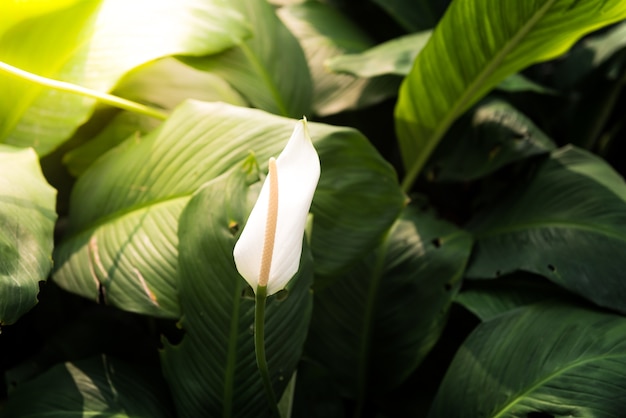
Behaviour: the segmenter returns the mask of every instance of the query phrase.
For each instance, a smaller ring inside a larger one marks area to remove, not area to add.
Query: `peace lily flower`
[[[298,122],[288,143],[277,159],[271,158],[269,162],[269,172],[262,187],[259,197],[252,210],[247,222],[233,251],[235,263],[239,272],[256,293],[259,287],[267,287],[267,297],[283,289],[298,270],[302,251],[302,243],[306,220],[320,174],[320,165],[319,158],[307,130],[306,117]]]

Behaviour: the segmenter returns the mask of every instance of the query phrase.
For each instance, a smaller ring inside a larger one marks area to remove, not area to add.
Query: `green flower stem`
[[[264,331],[265,317],[265,310],[267,294],[267,286],[258,286],[255,298],[255,311],[254,334],[255,351],[257,364],[264,387],[269,406],[273,417],[280,418],[280,414],[277,405],[276,397],[274,393],[269,372],[265,351]]]
[[[168,118],[168,114],[157,109],[113,95],[101,92],[70,83],[56,80],[40,76],[10,65],[0,61],[0,73],[5,73],[21,79],[27,80],[36,84],[53,89],[69,93],[77,94],[83,96],[89,97],[118,108],[164,120]]]

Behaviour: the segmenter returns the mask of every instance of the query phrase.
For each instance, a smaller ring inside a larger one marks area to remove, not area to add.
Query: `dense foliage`
[[[321,176],[313,201],[299,270],[286,289],[267,298],[265,342],[270,377],[282,417],[621,417],[626,409],[626,211],[625,156],[626,2],[619,0],[307,0],[7,0],[0,3],[0,368],[0,417],[271,417],[255,357],[253,334],[255,295],[234,267],[233,248],[259,192],[269,158],[280,154],[297,120],[304,115],[321,162]]]

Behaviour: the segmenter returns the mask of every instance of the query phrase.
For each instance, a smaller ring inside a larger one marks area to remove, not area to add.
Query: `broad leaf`
[[[233,46],[249,33],[241,16],[230,8],[224,0],[185,0],[181,2],[142,0],[130,2],[123,0],[89,0],[46,14],[33,17],[11,27],[0,40],[0,60],[33,73],[105,92],[110,91],[125,73],[137,66],[160,57],[175,54],[198,55],[218,52]],[[92,113],[95,101],[77,95],[50,90],[0,73],[0,89],[5,100],[0,104],[0,141],[16,145],[34,147],[40,155],[48,153],[69,137]]]
[[[553,151],[550,159],[541,164],[533,178],[525,184],[512,188],[509,195],[483,212],[469,226],[478,240],[466,276],[477,278],[491,278],[517,270],[524,270],[543,275],[553,282],[602,306],[626,312],[626,272],[623,267],[622,256],[626,248],[626,186],[623,179],[601,159],[577,148],[568,147]]]
[[[361,405],[368,397],[379,395],[400,384],[420,363],[436,342],[446,322],[448,309],[459,287],[461,277],[471,249],[471,238],[467,233],[442,220],[438,220],[433,214],[408,207],[389,232],[385,241],[374,251],[366,256],[340,279],[324,287],[316,284],[315,306],[307,348],[307,355],[327,368],[333,376],[340,391],[345,396],[356,398]]]
[[[42,174],[36,154],[31,149],[19,149],[0,144],[0,322],[0,326],[13,323],[36,304],[40,281],[45,281],[52,267],[53,231],[57,216],[55,211],[56,191],[47,183]]]
[[[548,153],[555,148],[555,144],[530,119],[506,102],[492,98],[479,104],[465,117],[460,119],[444,138],[426,166],[427,178],[432,181],[468,181],[487,175],[510,163],[535,155]]]
[[[194,69],[173,58],[165,58],[141,67],[126,75],[115,88],[114,94],[139,102],[169,110],[173,109],[186,99],[193,99],[207,101],[219,101],[246,107],[247,102],[223,80],[215,75]],[[111,122],[106,124],[95,137],[86,135],[80,132],[72,137],[72,144],[84,142],[83,145],[71,151],[64,156],[63,161],[74,176],[79,175],[100,156],[132,135],[143,135],[158,126],[161,121],[151,117],[132,112],[119,112]],[[93,117],[90,122],[95,122]]]
[[[279,8],[277,12],[281,19],[297,38],[305,54],[311,73],[313,84],[313,112],[322,116],[370,105],[396,94],[399,83],[390,83],[383,80],[365,80],[351,75],[331,73],[326,64],[328,58],[342,54],[360,52],[365,50],[373,44],[370,38],[348,18],[331,6],[317,2],[306,2],[302,4]]]
[[[240,45],[221,54],[200,58],[186,58],[186,62],[202,70],[213,72],[226,80],[246,98],[253,106],[278,115],[299,118],[310,113],[311,109],[312,91],[311,77],[303,51],[298,42],[277,16],[273,8],[264,0],[232,0],[228,3],[243,14],[251,22],[253,36]]]
[[[21,384],[10,394],[8,402],[0,410],[0,418],[68,417],[131,418],[161,418],[174,417],[171,400],[164,381],[157,370],[149,370],[137,367],[104,355],[101,356],[57,365],[31,381]]]
[[[523,272],[518,272],[495,280],[487,281],[465,281],[463,290],[456,296],[455,301],[476,315],[481,321],[485,321],[514,309],[546,300],[558,298],[562,299],[571,295],[562,289],[539,276]]]
[[[326,65],[331,71],[343,74],[348,74],[365,78],[377,77],[385,75],[405,76],[410,73],[414,60],[424,47],[432,35],[432,30],[402,36],[385,42],[359,53],[351,53],[336,56],[327,60]],[[499,83],[496,88],[511,92],[530,91],[545,94],[556,94],[554,91],[538,84],[520,74],[512,74]]]
[[[626,319],[618,316],[551,302],[527,307],[496,318],[478,326],[458,351],[440,387],[429,415],[430,418],[521,417],[620,417],[626,408],[626,399],[623,395],[626,388],[626,342],[623,337],[626,332]]]
[[[403,187],[409,188],[419,173],[428,158],[452,123],[473,104],[506,77],[532,64],[553,58],[565,52],[583,35],[604,26],[626,18],[626,3],[618,0],[532,0],[521,2],[509,2],[497,0],[463,0],[453,2],[435,30],[429,42],[418,56],[412,69],[402,85],[395,111],[396,129],[407,174]],[[459,36],[459,28],[462,28],[463,36]]]
[[[238,163],[232,172],[209,183],[192,198],[181,216],[179,232],[180,266],[179,295],[184,316],[181,324],[186,334],[178,346],[167,345],[162,357],[165,375],[172,389],[179,416],[200,417],[220,416],[229,417],[258,417],[271,416],[256,363],[252,328],[254,323],[254,299],[249,286],[236,270],[232,255],[238,232],[242,230],[259,190],[258,184],[248,190],[245,179],[251,175]],[[312,295],[309,289],[312,282],[312,264],[309,251],[305,250],[298,275],[288,283],[287,294],[271,296],[267,302],[265,327],[265,348],[275,393],[280,397],[298,363],[307,332],[312,306]],[[255,163],[248,161],[247,170]]]
[[[291,135],[295,121],[256,110],[215,103],[189,101],[177,109],[162,126],[144,137],[129,139],[97,161],[79,178],[73,190],[70,207],[70,230],[55,252],[55,281],[66,289],[94,300],[100,299],[126,310],[176,318],[180,313],[176,293],[178,245],[177,228],[180,212],[198,187],[228,170],[254,151],[264,171],[270,156],[277,156]],[[404,202],[393,171],[361,134],[351,129],[309,123],[310,133],[321,159],[322,174],[312,207],[315,218],[312,246],[317,274],[330,275],[344,268],[374,246],[395,218]]]

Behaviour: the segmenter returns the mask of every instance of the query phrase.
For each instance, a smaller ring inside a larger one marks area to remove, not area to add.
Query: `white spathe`
[[[275,234],[267,284],[267,296],[271,295],[283,289],[298,271],[302,250],[302,244],[306,221],[313,197],[320,175],[320,165],[319,158],[307,130],[306,119],[301,119],[297,124],[285,148],[276,160],[275,171],[277,179],[278,202],[277,209]],[[234,248],[233,254],[237,270],[256,292],[259,284],[264,247],[269,234],[267,226],[270,207],[270,187],[272,171],[270,170],[245,226]]]

